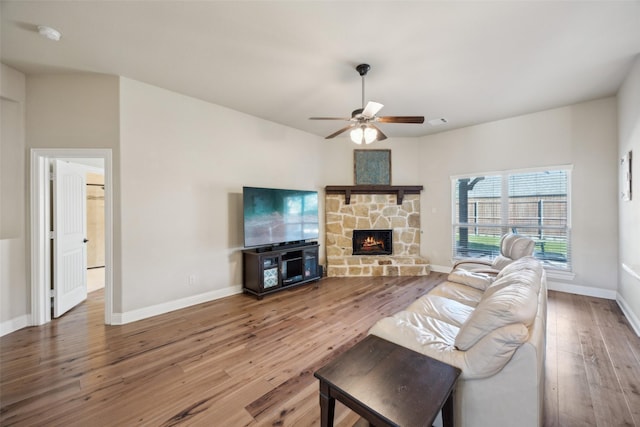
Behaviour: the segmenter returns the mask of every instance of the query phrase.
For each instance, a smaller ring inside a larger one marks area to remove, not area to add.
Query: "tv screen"
[[[244,247],[254,247],[302,241],[319,238],[318,207],[318,193],[314,191],[280,189],[249,187],[243,187],[244,237]]]

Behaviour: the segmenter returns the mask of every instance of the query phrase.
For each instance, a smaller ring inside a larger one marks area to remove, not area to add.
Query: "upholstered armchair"
[[[473,258],[464,259],[457,261],[454,265],[452,271],[458,268],[475,272],[482,273],[496,274],[506,266],[516,260],[523,257],[532,255],[534,251],[535,243],[531,238],[516,234],[510,233],[502,236],[500,244],[500,254],[493,260]]]

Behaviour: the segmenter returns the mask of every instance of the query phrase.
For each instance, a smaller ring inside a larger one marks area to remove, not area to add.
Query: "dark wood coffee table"
[[[460,373],[459,369],[372,335],[370,335],[350,349],[317,371],[314,376],[320,380],[321,427],[332,427],[336,400],[341,402],[375,426],[400,426],[404,427],[431,426],[438,413],[442,409],[444,426],[453,426],[453,404],[454,388]]]

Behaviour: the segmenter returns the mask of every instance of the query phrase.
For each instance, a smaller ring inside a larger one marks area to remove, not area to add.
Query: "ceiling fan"
[[[374,123],[412,123],[419,124],[424,123],[424,116],[375,116],[382,109],[383,104],[371,101],[365,105],[365,77],[371,68],[369,64],[359,64],[356,68],[362,79],[362,107],[353,111],[350,118],[326,117],[311,117],[310,120],[342,120],[351,122],[350,124],[326,137],[324,139],[331,139],[351,129],[350,136],[352,141],[357,144],[367,143],[368,144],[377,140],[381,141],[388,138]]]

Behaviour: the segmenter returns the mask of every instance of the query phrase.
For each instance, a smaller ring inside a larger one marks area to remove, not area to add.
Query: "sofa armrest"
[[[499,271],[492,268],[492,262],[486,259],[482,259],[468,258],[470,259],[465,259],[455,262],[452,268],[452,271],[458,268],[469,270],[473,269],[473,271],[481,272],[485,272],[490,271],[491,273],[495,272],[495,275]],[[477,271],[476,269],[479,269],[483,271]]]

